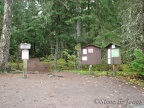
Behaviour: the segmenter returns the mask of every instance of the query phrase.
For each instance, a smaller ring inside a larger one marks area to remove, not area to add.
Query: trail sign
[[[22,60],[29,60],[29,50],[22,50]]]
[[[30,49],[31,48],[31,44],[27,43],[21,43],[20,46],[21,49]]]
[[[107,49],[107,60],[108,64],[121,64],[121,60],[120,49],[120,45],[118,45],[114,43],[112,43],[108,44],[105,48]]]
[[[27,43],[22,43],[21,42],[20,47],[22,49],[22,53],[23,67],[23,78],[27,78],[27,60],[29,60],[29,50],[27,50],[31,48],[31,44]]]
[[[121,64],[121,60],[120,51],[120,45],[118,45],[112,42],[113,43],[108,44],[105,48],[107,49],[107,60],[108,64],[111,64],[113,68],[113,75],[116,76],[116,69],[115,68],[116,64]]]
[[[101,64],[101,48],[99,46],[93,45],[88,45],[81,48],[81,63],[84,64],[88,64],[89,66],[89,74],[93,73],[92,72],[92,65],[99,64]]]
[[[97,64],[101,64],[101,48],[99,46],[93,45],[89,45],[82,47],[82,51],[81,54],[82,52],[81,57],[82,55],[81,59],[81,63],[84,64],[93,65]]]

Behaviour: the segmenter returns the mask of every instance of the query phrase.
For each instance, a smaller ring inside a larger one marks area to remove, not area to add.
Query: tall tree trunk
[[[143,36],[142,45],[142,50],[144,54],[144,0],[143,0],[142,13],[142,21],[143,19],[142,24],[142,32]]]
[[[55,72],[59,71],[57,70],[57,66],[58,54],[58,50],[59,46],[58,43],[59,45],[58,38],[57,36],[56,38],[56,46],[55,50],[54,63],[54,72]]]
[[[61,52],[61,58],[65,57],[64,56],[63,54],[64,46],[64,41],[59,42],[61,43],[61,49],[60,54]]]
[[[0,66],[3,71],[6,71],[8,67],[9,50],[10,46],[10,33],[11,27],[12,13],[12,0],[5,0],[4,13],[3,21],[3,25],[1,37],[0,46]]]
[[[50,54],[54,55],[52,54],[54,54],[53,49],[54,51],[53,44],[54,43],[51,43]]]
[[[77,47],[76,45],[77,55],[77,69],[79,69],[80,71],[81,67],[81,42],[78,40]],[[77,28],[76,26],[77,33],[77,38],[78,36],[77,40],[78,39],[80,39],[81,35],[81,21],[79,18],[77,21]],[[78,15],[80,15],[81,11],[80,2],[79,0],[77,6]]]
[[[88,0],[88,4],[87,2],[88,6],[88,11],[87,9],[88,13],[87,14],[89,17],[90,13],[90,0]],[[89,37],[90,27],[90,20],[88,18],[88,24],[87,28],[88,26],[87,33],[88,31],[88,35]],[[90,42],[90,44],[91,44],[91,43]]]
[[[55,35],[56,43],[55,49],[54,62],[54,72],[57,72],[58,71],[58,67],[57,69],[58,65],[58,62],[57,62],[59,55],[58,56],[59,50],[59,39],[58,34],[59,36],[59,31],[57,30],[55,31],[56,35],[54,34]],[[61,21],[59,14],[57,17],[57,25],[60,25],[60,19]]]

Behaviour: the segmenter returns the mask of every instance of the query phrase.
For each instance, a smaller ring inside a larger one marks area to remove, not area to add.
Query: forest
[[[12,7],[11,9],[12,13],[11,18],[11,26],[9,36],[3,39],[3,26],[4,24],[3,19],[5,15],[4,7],[7,0],[0,0],[0,30],[1,38],[0,45],[0,49],[1,47],[0,58],[5,50],[2,45],[3,41],[9,39],[8,43],[9,47],[7,47],[8,53],[5,53],[8,57],[6,64],[16,63],[15,68],[20,68],[19,64],[22,62],[21,57],[21,49],[19,48],[21,43],[31,43],[30,58],[39,58],[44,62],[48,62],[51,66],[52,70],[56,70],[60,68],[62,70],[87,70],[89,66],[81,64],[81,47],[92,44],[100,46],[102,49],[102,64],[93,66],[93,71],[111,71],[111,66],[107,64],[106,59],[106,51],[105,47],[110,43],[113,42],[121,46],[120,48],[121,54],[121,59],[122,63],[117,66],[117,70],[124,75],[141,76],[143,79],[144,71],[144,15],[144,0],[14,0],[11,3]],[[3,62],[2,58],[1,59],[0,64],[2,69]]]

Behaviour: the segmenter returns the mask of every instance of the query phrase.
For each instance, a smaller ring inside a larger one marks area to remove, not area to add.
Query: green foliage
[[[54,56],[55,55],[51,54],[48,56],[48,60],[54,60]]]
[[[144,87],[144,81],[139,84]]]
[[[142,7],[143,1],[141,0],[122,0],[117,2],[119,3],[118,7],[118,10],[119,16],[118,16],[120,20],[121,26],[120,31],[121,29],[121,42],[122,54],[123,58],[122,59],[123,63],[129,63],[133,61],[134,60],[134,56],[133,54],[135,49],[141,49],[142,43],[142,23],[141,23],[143,18],[139,16],[142,14],[141,9],[142,11]]]
[[[93,44],[98,45],[103,48],[110,42],[114,42],[120,44],[122,43],[122,57],[124,64],[132,61],[134,57],[133,54],[133,50],[136,48],[140,48],[141,46],[142,34],[140,29],[141,25],[141,6],[142,2],[138,0],[119,0],[121,1],[115,0],[79,0],[81,9],[81,12],[78,12],[77,9],[78,1],[72,0],[26,0],[22,1],[18,0],[13,1],[13,18],[12,25],[11,38],[10,55],[15,59],[19,59],[21,52],[19,49],[19,44],[23,42],[31,43],[32,47],[30,51],[30,57],[43,57],[48,58],[43,61],[45,62],[49,62],[53,69],[53,64],[54,56],[56,45],[56,37],[59,41],[58,63],[59,67],[63,69],[75,69],[77,63],[76,50],[80,49],[81,46],[76,46],[77,42],[81,42],[81,45],[84,46],[88,44]],[[112,68],[105,63],[103,63],[100,65],[93,66],[93,71],[108,71]],[[81,38],[76,36],[76,24],[77,20],[81,20],[82,28],[81,27],[82,34]],[[121,65],[118,70],[126,72],[131,72],[131,66]],[[2,23],[3,9],[3,4],[4,0],[0,0],[0,23]],[[88,66],[83,66],[84,70],[88,69]],[[138,66],[142,68],[143,64]],[[101,57],[104,58],[105,54]],[[135,69],[139,72],[140,70]],[[1,30],[1,24],[0,27]]]
[[[76,67],[76,62],[77,58],[75,54],[71,54],[71,56],[68,52],[68,50],[64,50],[63,53],[64,57],[67,62],[67,65],[69,69],[75,69]]]
[[[65,70],[76,69],[76,55],[71,54],[73,55],[68,54],[65,50],[64,53],[63,51],[65,58],[66,56],[66,59],[60,58],[58,61],[58,68],[62,69],[60,70]]]
[[[3,24],[2,26],[3,19],[3,15],[4,5],[4,0],[0,1],[0,36],[2,32],[2,28]],[[0,41],[1,43],[1,39]]]
[[[57,62],[58,67],[57,65],[58,71],[68,70],[72,69],[76,69],[76,55],[72,54],[71,56],[66,49],[65,51],[64,49],[63,54],[64,57],[63,58],[59,58]],[[50,71],[53,71],[54,67],[53,65],[54,63],[53,59],[54,61],[54,55],[52,54],[48,56],[48,58],[43,60],[43,62],[47,62],[50,66]]]
[[[68,60],[67,64],[69,69],[76,69],[76,61],[74,60]],[[75,55],[75,57],[76,57],[76,56]]]
[[[10,62],[11,71],[12,70],[22,70],[23,68],[23,63],[22,62],[18,63],[14,62]]]
[[[0,3],[0,33],[1,35],[2,27],[3,15],[4,4],[4,0],[1,0]]]
[[[142,51],[143,50],[137,50],[139,49],[135,50],[134,54],[136,58],[135,59],[132,63],[132,68],[133,70],[138,72],[139,74],[144,75],[144,55]]]
[[[106,76],[107,74],[107,72],[105,71],[94,71],[92,74],[95,76]]]
[[[89,72],[86,70],[66,70],[66,72],[70,72],[77,73],[83,75],[88,75]]]
[[[13,52],[17,52],[18,47],[20,43],[24,42],[31,43],[32,47],[30,51],[30,55],[33,57],[41,57],[52,54],[50,51],[51,44],[55,49],[55,41],[57,36],[59,40],[59,49],[59,50],[63,51],[65,48],[71,50],[71,54],[76,52],[74,46],[76,46],[76,42],[82,42],[82,45],[90,44],[94,43],[99,45],[101,46],[105,46],[108,42],[113,41],[113,42],[118,41],[119,41],[119,36],[117,31],[112,31],[117,28],[118,24],[116,9],[116,2],[113,2],[109,0],[91,1],[80,0],[81,12],[78,16],[77,6],[79,2],[70,0],[64,1],[55,1],[51,0],[47,1],[38,1],[40,0],[31,1],[27,0],[23,1],[19,1],[17,0],[13,2],[13,20],[11,36],[11,49],[9,54],[14,55],[18,56]],[[81,19],[82,23],[82,37],[77,37],[76,34],[76,21]],[[61,42],[64,42],[64,49],[60,44]]]
[[[58,69],[63,70],[67,69],[67,64],[65,60],[61,58],[58,60]]]
[[[90,74],[89,73],[89,72],[90,71],[83,70],[79,71],[79,74],[86,75]]]
[[[118,71],[125,72],[132,72],[132,64],[122,64],[118,66],[117,69]]]

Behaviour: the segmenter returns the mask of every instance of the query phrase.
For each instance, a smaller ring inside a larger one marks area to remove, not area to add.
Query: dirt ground
[[[23,79],[21,74],[0,74],[0,108],[144,108],[143,103],[144,105],[144,90],[140,87],[127,83],[122,79],[120,78],[101,76],[103,77],[95,77],[83,75],[79,75],[75,73],[61,72],[50,74],[51,73],[40,74],[28,74],[28,78],[27,79]]]
[[[64,72],[50,73],[48,72],[49,68],[48,65],[41,62],[37,58],[35,59],[30,59],[28,62],[28,69],[29,71],[27,75],[29,77],[26,79],[22,79],[23,75],[21,74],[0,74],[0,108],[144,108],[144,90],[140,87],[127,83],[124,79],[120,78],[101,76],[102,77],[97,77],[82,75],[75,73]]]
[[[38,58],[30,58],[30,60],[28,60],[28,71],[31,73],[47,73],[49,71],[49,67],[48,64],[41,62],[40,61]]]

